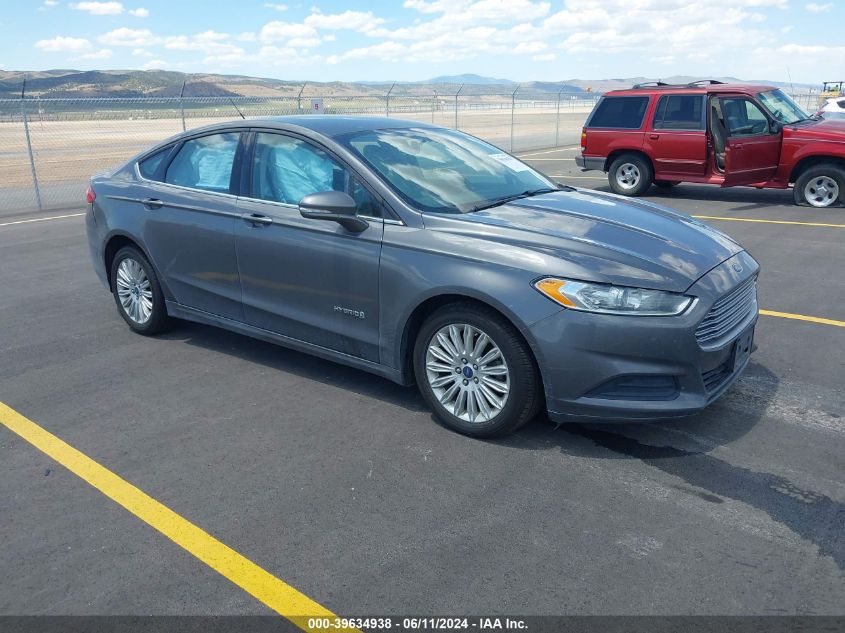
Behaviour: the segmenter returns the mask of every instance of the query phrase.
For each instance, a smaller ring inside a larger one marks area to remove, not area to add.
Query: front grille
[[[720,387],[730,376],[732,372],[731,368],[733,359],[732,358],[715,368],[708,371],[702,372],[702,378],[706,392],[711,393]]]
[[[734,333],[733,330],[751,314],[757,311],[757,292],[756,277],[753,277],[716,301],[709,312],[697,327],[695,334],[700,345],[707,346],[717,344],[723,339]]]

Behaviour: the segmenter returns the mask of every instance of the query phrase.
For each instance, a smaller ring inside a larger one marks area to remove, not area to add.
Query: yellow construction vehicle
[[[845,96],[845,80],[841,80],[839,81],[829,81],[823,82],[823,87],[821,92],[819,95],[819,107],[823,107],[828,99]]]

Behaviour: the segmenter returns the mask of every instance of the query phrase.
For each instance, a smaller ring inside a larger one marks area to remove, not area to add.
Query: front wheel
[[[834,164],[821,164],[808,169],[801,174],[796,181],[793,190],[795,203],[799,205],[807,205],[818,208],[827,208],[845,202],[845,170]]]
[[[417,384],[424,398],[439,419],[449,427],[463,434],[485,438],[503,436],[516,430],[535,416],[541,404],[542,395],[537,368],[528,345],[512,325],[492,310],[469,303],[447,305],[438,310],[425,321],[416,339],[413,362]]]
[[[627,196],[641,196],[648,190],[652,183],[653,177],[653,171],[650,162],[640,155],[632,154],[625,154],[615,159],[611,164],[608,174],[608,178],[611,189],[617,194]]]

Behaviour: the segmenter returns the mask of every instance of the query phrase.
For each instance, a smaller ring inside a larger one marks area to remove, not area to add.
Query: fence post
[[[509,150],[512,154],[514,150],[513,146],[514,144],[514,134],[515,112],[515,96],[522,84],[518,84],[516,88],[513,92],[511,96],[511,118],[510,137],[510,141]]]
[[[385,108],[386,117],[390,117],[390,106],[389,108],[390,100],[390,95],[395,86],[394,82],[388,91],[385,96],[386,103],[385,106],[386,110]]]
[[[43,210],[42,202],[35,164],[34,154],[32,148],[31,140],[28,122],[28,117],[24,100],[22,94],[21,105],[21,109],[24,127],[26,141],[31,170],[32,178],[37,205],[39,211]]]
[[[184,102],[183,98],[185,87],[187,81],[186,79],[183,83],[180,93],[179,99],[180,105],[181,117],[183,132],[186,131],[186,124],[185,117]]]
[[[435,111],[437,107],[437,92],[435,89],[433,92],[432,108],[431,113],[431,123],[434,124],[435,120]]]
[[[556,119],[555,142],[555,147],[559,147],[559,133],[560,113],[561,91],[559,91],[557,96],[556,113]]]
[[[307,83],[308,82],[304,83],[297,96],[297,114],[301,114],[301,96],[307,84]]]
[[[465,84],[461,84],[458,90],[455,95],[455,100],[454,123],[454,129],[457,130],[458,128],[458,98]]]

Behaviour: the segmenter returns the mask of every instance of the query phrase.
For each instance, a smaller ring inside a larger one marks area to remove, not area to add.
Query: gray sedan
[[[650,203],[556,184],[509,154],[466,134],[416,122],[379,118],[300,116],[238,121],[194,130],[160,143],[109,174],[93,178],[88,193],[87,229],[94,267],[130,328],[141,334],[159,333],[175,318],[210,324],[360,368],[402,384],[416,384],[439,420],[461,433],[487,438],[512,432],[544,409],[552,419],[625,420],[683,416],[704,408],[727,389],[749,362],[757,313],[757,262],[729,237],[685,215]]]

